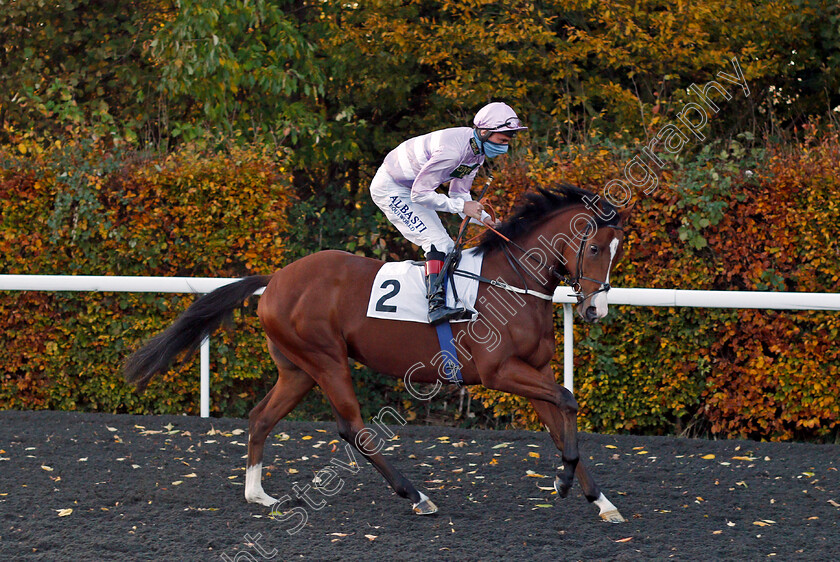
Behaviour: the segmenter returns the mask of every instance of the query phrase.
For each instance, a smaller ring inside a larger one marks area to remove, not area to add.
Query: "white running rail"
[[[709,291],[666,289],[632,289],[612,288],[608,294],[609,305],[629,305],[640,306],[797,310],[840,311],[840,293],[755,292],[735,291]],[[235,281],[239,278],[148,277],[102,276],[19,275],[0,275],[0,291],[46,291],[191,293],[207,293]],[[559,287],[554,294],[554,302],[563,305],[564,329],[564,385],[573,392],[573,305],[576,301],[567,287]],[[209,417],[209,338],[203,341],[200,350],[200,415],[205,418]]]

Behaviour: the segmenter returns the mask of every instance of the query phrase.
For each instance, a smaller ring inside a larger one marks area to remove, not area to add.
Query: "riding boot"
[[[431,251],[427,253],[427,259],[425,267],[427,296],[429,308],[429,321],[433,325],[446,321],[462,318],[466,311],[462,308],[450,308],[446,306],[445,293],[446,272],[442,271],[445,254],[436,250],[433,245]]]

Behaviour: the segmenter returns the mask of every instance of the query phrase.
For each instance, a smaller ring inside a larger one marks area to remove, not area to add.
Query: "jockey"
[[[443,211],[471,217],[475,223],[492,220],[479,202],[472,201],[470,189],[479,167],[488,158],[493,158],[507,152],[509,143],[516,132],[525,130],[513,109],[503,102],[493,102],[480,109],[473,120],[474,127],[447,128],[409,139],[390,152],[373,178],[370,188],[372,199],[387,217],[408,240],[422,248],[426,256],[426,283],[430,323],[434,324],[459,317],[465,312],[463,308],[450,308],[446,306],[444,281],[446,272],[441,271],[446,254],[454,249],[454,243],[435,212]],[[436,188],[449,181],[448,195],[437,193]]]

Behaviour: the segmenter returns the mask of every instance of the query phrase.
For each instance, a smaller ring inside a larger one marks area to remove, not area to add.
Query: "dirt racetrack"
[[[389,426],[398,436],[385,444],[385,451],[402,471],[440,507],[438,516],[413,516],[409,502],[395,495],[376,471],[364,461],[353,467],[332,423],[280,422],[267,445],[264,487],[274,498],[290,495],[282,515],[269,517],[270,509],[244,502],[244,469],[247,434],[247,420],[9,411],[0,412],[0,560],[452,560],[760,560],[837,560],[840,556],[840,446],[698,440],[581,434],[581,451],[607,496],[629,521],[623,524],[603,523],[576,483],[568,498],[560,500],[550,489],[559,456],[546,433],[477,431],[435,427]],[[338,476],[328,483],[332,496],[308,488],[315,473],[330,465]],[[289,534],[306,516],[306,523],[295,534]],[[308,500],[295,498],[295,485]]]

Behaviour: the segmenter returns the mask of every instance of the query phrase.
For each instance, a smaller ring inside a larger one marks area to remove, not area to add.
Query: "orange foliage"
[[[606,321],[599,325],[575,324],[575,387],[582,429],[601,432],[666,433],[681,432],[765,439],[828,438],[840,428],[838,373],[840,362],[835,344],[840,328],[839,313],[675,308],[614,307]],[[638,199],[627,235],[625,259],[616,268],[614,286],[715,290],[840,292],[840,227],[838,223],[840,148],[836,131],[822,136],[810,135],[801,145],[749,151],[737,144],[714,143],[694,160],[668,163],[656,192]],[[498,173],[493,203],[504,210],[525,190],[569,181],[600,193],[608,179],[620,177],[625,160],[620,151],[589,145],[526,158],[527,166],[510,164]],[[514,415],[516,425],[535,428],[541,424],[524,399],[501,399],[496,392],[479,389],[472,392],[498,415]],[[556,370],[562,382],[562,319],[558,313]],[[701,236],[700,244],[688,243]]]

